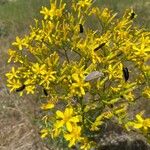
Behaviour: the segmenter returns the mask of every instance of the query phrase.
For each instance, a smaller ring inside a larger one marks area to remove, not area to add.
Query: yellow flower
[[[26,39],[20,39],[17,35],[16,40],[16,42],[13,42],[12,45],[14,45],[18,46],[19,50],[22,50],[24,45],[26,48],[28,46],[25,40]]]
[[[58,137],[61,132],[61,129],[60,128],[56,128],[54,124],[54,128],[51,133],[51,137],[53,138]]]
[[[48,129],[43,129],[39,132],[41,133],[41,137],[42,139],[46,137],[47,136],[49,132]]]
[[[115,93],[120,91],[121,89],[121,87],[114,87],[112,86],[110,87],[113,93],[114,92]]]
[[[105,122],[101,121],[97,121],[97,120],[93,123],[92,124],[90,130],[93,131],[98,131],[100,126]]]
[[[147,119],[142,118],[141,114],[137,114],[136,117],[137,121],[134,122],[134,126],[133,127],[137,129],[143,128],[146,132],[148,129],[149,127],[150,129],[150,118],[145,118]]]
[[[42,104],[41,109],[47,110],[50,109],[54,108],[55,105],[50,101],[48,103],[44,104]]]
[[[34,94],[35,90],[35,86],[33,85],[30,85],[26,86],[26,88],[27,94],[31,94],[29,93]]]
[[[91,5],[92,4],[92,0],[78,0],[80,1],[76,4],[79,5],[81,7],[86,7],[87,5],[87,7]]]
[[[39,12],[42,14],[44,14],[44,19],[46,20],[49,16],[51,20],[52,18],[53,20],[54,16],[60,17],[62,15],[62,11],[65,7],[66,4],[63,4],[62,6],[62,2],[61,0],[58,10],[57,7],[57,0],[54,1],[53,3],[51,0],[50,4],[51,2],[51,6],[50,10],[45,7],[42,7],[42,10]]]
[[[142,116],[143,113],[140,113],[136,115],[136,120],[134,121],[130,121],[124,126],[128,129],[126,130],[130,130],[129,126],[130,127],[134,127],[132,128],[144,130],[145,133],[149,132],[148,131],[149,128],[150,130],[150,118],[148,118],[144,119]]]
[[[56,71],[52,71],[50,70],[46,72],[45,73],[45,74],[41,76],[41,82],[38,84],[42,85],[42,84],[46,87],[48,88],[51,82],[51,81],[55,81],[56,77],[54,76],[56,73]]]
[[[20,73],[17,69],[16,71],[14,67],[12,67],[11,72],[7,73],[6,74],[7,78],[10,80],[14,78],[19,78],[19,73]]]
[[[108,68],[109,75],[109,79],[110,79],[114,76],[115,72],[114,67],[113,69],[112,65],[109,65]]]
[[[29,80],[32,75],[32,72],[30,70],[24,69],[26,70],[22,72],[23,76],[23,78],[24,78],[28,79],[29,77]]]
[[[144,96],[149,99],[150,99],[150,87],[146,86],[148,87],[145,87],[142,93],[143,95]]]
[[[100,63],[102,62],[102,58],[99,56],[98,55],[98,54],[93,51],[92,50],[90,55],[93,63],[93,64]]]
[[[148,54],[149,51],[150,53],[150,47],[146,47],[145,43],[141,43],[141,45],[139,46],[132,45],[134,46],[132,47],[135,52],[135,54],[140,56],[141,57],[149,55]]]
[[[46,7],[42,7],[42,10],[39,12],[42,14],[44,14],[44,18],[45,20],[49,17],[50,13],[50,9],[49,11]]]
[[[111,65],[111,63],[108,67],[108,70],[105,72],[108,72],[109,76],[109,79],[116,78],[122,78],[122,64],[120,63],[121,64],[117,63],[115,65]]]
[[[82,138],[80,142],[81,142],[82,145],[80,147],[81,150],[88,150],[92,149],[92,148],[96,143],[92,141],[89,141],[88,138],[84,138],[86,137]]]
[[[17,56],[17,52],[11,49],[9,49],[8,52],[9,56],[8,63],[10,63],[11,62],[13,58],[18,58]],[[19,60],[20,59],[18,59],[18,60]]]
[[[7,80],[8,84],[6,85],[10,88],[12,89],[10,91],[16,90],[18,88],[22,86],[22,84],[19,79],[14,79],[14,78],[10,80]]]
[[[122,95],[124,99],[128,100],[129,101],[134,101],[135,97],[136,96],[132,93],[134,92],[129,92],[127,93]]]
[[[64,112],[64,113],[58,110],[59,111],[56,111],[57,118],[56,127],[57,128],[59,128],[65,125],[66,125],[67,130],[71,132],[73,127],[73,124],[79,122],[80,120],[79,121],[79,116],[73,116],[73,109],[71,108],[66,108]]]
[[[45,64],[41,65],[39,63],[35,63],[34,65],[33,63],[32,69],[33,73],[37,74],[35,75],[41,75],[39,74],[44,75],[46,72],[46,68]]]
[[[104,121],[102,120],[106,119],[110,119],[113,115],[112,112],[108,111],[104,112],[98,116],[94,122],[92,123],[90,131],[91,129],[91,131],[95,131],[99,130],[99,128],[102,124],[103,126]]]
[[[72,95],[77,94],[78,96],[82,96],[85,95],[85,90],[83,89],[87,87],[88,89],[90,86],[90,84],[89,83],[84,81],[84,76],[81,74],[74,73],[72,76],[73,82],[70,87],[71,94],[74,94]]]
[[[24,83],[26,85],[35,85],[36,81],[35,79],[31,78],[27,79]]]
[[[8,52],[9,57],[8,62],[9,64],[12,60],[14,63],[18,62],[22,64],[23,62],[23,58],[22,60],[23,57],[17,52],[13,50],[9,49]]]
[[[75,142],[79,142],[81,138],[81,127],[79,126],[75,126],[77,125],[73,126],[72,131],[70,133],[64,134],[64,138],[68,141],[69,141],[69,145],[67,146],[71,147],[77,143]]]
[[[111,16],[110,12],[108,8],[104,8],[104,9],[101,14],[101,17],[104,22],[106,22]]]

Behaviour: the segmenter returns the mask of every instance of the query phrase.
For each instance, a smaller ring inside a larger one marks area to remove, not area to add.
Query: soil
[[[42,141],[38,132],[39,131],[35,125],[33,121],[33,117],[34,119],[38,108],[35,107],[36,99],[36,97],[27,96],[23,97],[21,97],[17,94],[12,94],[8,93],[7,89],[1,86],[0,91],[0,150],[48,150],[42,142]]]

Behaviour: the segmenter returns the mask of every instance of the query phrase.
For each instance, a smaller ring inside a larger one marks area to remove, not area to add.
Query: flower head
[[[57,127],[55,128],[59,128],[65,125],[67,129],[67,130],[71,132],[73,128],[73,125],[78,122],[80,121],[79,116],[74,116],[73,109],[74,108],[66,108],[64,112],[58,111],[60,110],[56,111],[57,119],[57,121],[55,126]]]
[[[17,35],[16,40],[16,42],[13,42],[12,45],[14,45],[18,46],[19,50],[22,50],[24,45],[26,48],[28,46],[25,40],[26,39],[20,39]]]
[[[80,126],[76,126],[76,125],[72,127],[72,131],[71,132],[64,135],[64,137],[68,142],[69,140],[69,145],[67,146],[71,147],[76,144],[77,141],[80,141],[81,137],[81,127]]]

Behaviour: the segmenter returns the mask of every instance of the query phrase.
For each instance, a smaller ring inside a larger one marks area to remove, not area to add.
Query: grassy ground
[[[16,35],[23,35],[28,33],[30,23],[33,24],[33,18],[41,18],[39,11],[42,5],[49,5],[49,0],[12,0],[11,2],[3,1],[4,3],[0,0],[0,150],[42,150],[46,149],[40,139],[36,128],[33,124],[34,117],[35,117],[38,110],[38,105],[36,108],[36,97],[27,97],[21,98],[15,94],[9,94],[5,85],[5,81],[4,74],[10,67],[7,63],[7,50],[10,46],[12,41],[15,39]],[[95,4],[104,7],[106,6],[121,14],[126,8],[133,7],[135,10],[138,16],[135,22],[140,25],[145,27],[150,28],[150,10],[149,12],[150,4],[150,0],[97,0]]]
[[[7,63],[7,49],[11,46],[11,42],[15,39],[16,35],[23,35],[28,33],[30,23],[33,24],[33,18],[41,18],[39,11],[42,5],[48,5],[49,0],[17,0],[10,2],[4,1],[4,3],[0,0],[0,150],[47,150],[41,141],[37,128],[33,124],[34,119],[36,115],[38,108],[35,103],[37,98],[32,96],[19,97],[19,95],[15,94],[10,94],[7,90],[5,84],[5,80],[4,73],[11,67]]]
[[[33,23],[33,18],[38,18],[40,17],[39,13],[39,9],[40,11],[42,5],[47,5],[49,4],[49,0],[16,0],[13,2],[8,2],[2,5],[0,5],[0,18],[1,22],[4,22],[7,28],[5,29],[8,30],[7,33],[10,31],[22,32],[24,29],[28,27],[28,25]]]

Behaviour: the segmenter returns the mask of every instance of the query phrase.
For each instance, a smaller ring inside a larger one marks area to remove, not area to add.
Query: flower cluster
[[[143,133],[147,136],[149,136],[150,128],[150,118],[143,118],[143,113],[140,113],[136,115],[136,120],[132,121],[129,121],[125,126],[127,130],[131,130],[132,128],[138,130]]]
[[[50,0],[50,8],[43,7],[40,12],[43,16],[42,20],[35,20],[35,25],[31,27],[30,33],[22,38],[16,36],[16,41],[12,43],[12,47],[8,51],[9,57],[8,61],[15,64],[10,71],[6,73],[7,79],[7,84],[11,92],[15,91],[20,93],[20,95],[27,94],[34,94],[38,92],[45,98],[41,105],[44,115],[43,119],[44,124],[41,133],[41,138],[51,138],[60,141],[58,145],[64,143],[70,147],[75,146],[79,149],[83,149],[87,150],[96,147],[94,138],[96,137],[97,131],[101,131],[101,126],[108,120],[112,118],[117,118],[119,124],[126,125],[128,121],[128,108],[139,99],[150,99],[150,67],[148,63],[150,59],[150,33],[145,29],[141,29],[133,25],[136,15],[132,9],[126,10],[123,16],[119,18],[117,14],[107,8],[101,8],[94,6],[92,0],[72,0],[71,3],[66,3],[61,0]],[[132,124],[132,127],[149,129],[149,119],[145,120],[138,115],[136,115],[137,121]],[[98,27],[93,25],[98,23]],[[89,20],[94,24],[90,24]]]

